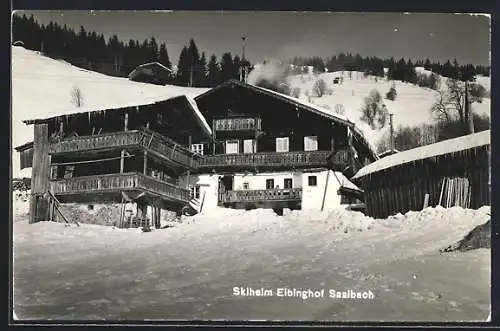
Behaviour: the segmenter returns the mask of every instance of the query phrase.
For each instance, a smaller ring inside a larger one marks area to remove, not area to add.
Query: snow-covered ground
[[[21,47],[12,47],[12,146],[16,147],[32,140],[34,127],[23,124],[22,120],[31,118],[44,117],[48,114],[75,108],[72,102],[71,90],[77,86],[82,92],[84,107],[134,103],[165,97],[171,97],[183,94],[193,98],[209,89],[203,88],[191,88],[169,85],[161,86],[130,81],[126,78],[113,77],[72,66],[66,62],[52,59]],[[316,105],[324,108],[325,112],[334,112],[341,105],[349,119],[358,125],[372,145],[388,133],[388,126],[381,130],[372,130],[367,124],[360,120],[362,107],[364,100],[372,90],[377,89],[384,99],[393,83],[384,79],[372,77],[365,78],[361,72],[344,72],[323,73],[319,75],[309,74],[288,76],[289,87],[300,89],[300,99],[307,100],[306,92],[311,97],[310,101]],[[394,126],[414,126],[434,122],[430,110],[437,97],[437,91],[398,81],[394,81],[397,92],[396,100],[383,100],[389,112],[393,113]],[[260,66],[249,75],[249,83],[254,83],[257,76],[268,76],[281,70],[274,65]],[[314,98],[313,85],[317,79],[324,79],[327,89],[331,89],[333,93]],[[30,177],[31,168],[19,171],[19,157],[13,149],[13,177]],[[490,115],[490,98],[484,98],[482,103],[473,103],[473,110],[479,114]],[[479,76],[476,81],[490,91],[490,78]],[[332,84],[335,77],[344,77],[343,84]],[[420,67],[418,72],[430,74]]]
[[[12,50],[12,148],[33,140],[33,126],[28,126],[21,122],[26,119],[43,118],[49,113],[76,108],[72,101],[72,88],[78,87],[83,95],[83,107],[120,104],[135,103],[163,97],[167,98],[182,95],[193,97],[206,91],[206,88],[191,88],[168,85],[162,86],[131,81],[126,78],[113,77],[76,67],[68,63],[43,56],[37,52],[14,46]],[[13,177],[29,177],[31,173],[31,168],[19,171],[19,155],[13,149]]]
[[[323,106],[330,112],[334,113],[338,105],[342,105],[346,116],[360,128],[368,139],[374,144],[386,133],[388,126],[381,130],[372,130],[365,122],[361,121],[361,110],[365,100],[372,90],[378,90],[388,111],[394,114],[393,119],[394,127],[405,126],[416,126],[434,123],[435,119],[430,111],[438,96],[438,92],[431,89],[400,81],[394,81],[398,97],[393,101],[384,98],[386,94],[392,86],[393,82],[383,78],[370,76],[365,78],[362,72],[339,72],[316,74],[293,75],[288,78],[288,83],[291,88],[299,88],[301,92],[300,98],[307,99],[306,93],[311,96],[310,101],[319,106]],[[482,103],[473,103],[472,108],[475,113],[490,116],[491,103],[489,98],[484,98]],[[332,90],[333,94],[326,94],[321,97],[315,97],[313,90],[314,83],[319,79],[324,79],[327,88]],[[481,76],[477,78],[477,83],[482,84],[489,92],[490,88],[490,78]],[[337,77],[343,77],[343,84],[334,84],[333,81]],[[441,85],[444,89],[446,84],[443,79]],[[429,74],[431,73],[421,69],[422,73]]]
[[[378,220],[366,217],[360,213],[343,210],[319,212],[286,211],[282,218],[267,210],[248,211],[221,209],[186,218],[171,228],[144,233],[137,229],[119,229],[83,223],[80,227],[44,222],[33,224],[14,222],[14,311],[20,319],[198,319],[261,320],[358,320],[413,321],[486,320],[490,310],[490,249],[481,249],[468,252],[440,254],[438,250],[459,240],[476,226],[488,220],[489,206],[478,210],[448,209],[439,207]],[[325,290],[325,298],[278,297],[276,288]],[[338,299],[329,297],[329,289],[340,291],[372,291],[374,299]],[[273,289],[273,295],[266,297],[235,296],[234,287]]]

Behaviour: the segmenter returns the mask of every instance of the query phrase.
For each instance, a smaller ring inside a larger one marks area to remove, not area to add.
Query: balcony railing
[[[261,130],[261,118],[225,118],[223,119],[215,119],[214,121],[215,131],[230,131],[251,130]]]
[[[291,189],[279,189],[257,190],[237,190],[224,192],[219,194],[219,201],[223,203],[232,202],[246,202],[269,201],[300,201],[302,197],[302,188],[295,188]]]
[[[154,178],[138,173],[125,173],[121,174],[112,174],[88,176],[76,177],[50,181],[50,188],[53,193],[57,195],[65,194],[92,193],[116,191],[129,190],[144,190],[159,194],[167,198],[184,202],[189,201],[189,191],[172,184],[164,182]]]
[[[259,167],[276,168],[280,167],[323,166],[327,165],[327,158],[331,151],[292,151],[294,152],[274,153],[262,153],[240,154],[226,154],[208,155],[198,161],[198,169],[207,169],[221,167]]]
[[[144,148],[150,151],[182,165],[186,167],[193,167],[195,161],[192,159],[196,156],[189,149],[177,144],[170,139],[165,137],[158,133],[144,129],[101,134],[97,135],[73,137],[51,144],[50,149],[51,154],[78,152],[82,152],[94,150],[114,148]]]

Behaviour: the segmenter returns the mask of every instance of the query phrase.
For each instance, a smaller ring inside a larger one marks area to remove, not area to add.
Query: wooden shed
[[[169,80],[171,78],[172,70],[158,62],[153,62],[140,65],[133,70],[129,75],[128,78],[133,81],[148,83],[160,85],[165,85]]]
[[[383,218],[395,214],[421,210],[426,206],[435,206],[440,205],[444,207],[458,206],[475,209],[485,205],[490,205],[491,200],[490,187],[491,178],[490,153],[490,130],[444,141],[389,155],[360,169],[351,180],[357,184],[363,189],[368,216]]]
[[[33,141],[31,141],[15,148],[18,153],[19,151],[20,155],[20,167],[21,171],[23,169],[32,167],[33,155]]]

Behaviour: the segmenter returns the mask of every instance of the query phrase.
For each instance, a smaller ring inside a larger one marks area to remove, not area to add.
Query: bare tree
[[[327,87],[325,81],[322,79],[318,79],[320,80],[316,80],[314,84],[313,90],[317,96],[317,97],[321,97],[325,94],[326,90]]]
[[[438,98],[430,110],[435,114],[436,114],[438,119],[448,122],[455,120],[457,115],[459,121],[464,127],[468,128],[469,133],[473,133],[474,131],[473,125],[471,125],[473,115],[470,107],[469,100],[468,91],[466,91],[468,83],[459,81],[455,79],[448,79],[446,83],[447,87],[445,90],[440,89],[438,92]]]
[[[300,88],[296,87],[295,86],[292,90],[290,95],[293,97],[297,98],[301,97],[300,96],[301,91]]]
[[[386,107],[382,103],[382,98],[380,94],[377,90],[371,90],[369,97],[365,97],[365,102],[362,109],[361,108],[362,113],[361,120],[369,124],[373,130],[380,129],[384,127],[388,116],[388,112]]]
[[[79,87],[75,86],[74,86],[71,92],[71,102],[77,107],[81,107],[83,106],[83,102],[84,100],[83,95]]]

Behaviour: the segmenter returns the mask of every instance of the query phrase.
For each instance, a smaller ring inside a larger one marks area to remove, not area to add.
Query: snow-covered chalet
[[[182,210],[194,199],[198,202],[195,209],[207,211],[218,206],[233,208],[313,209],[322,210],[336,208],[343,204],[355,203],[362,199],[363,192],[349,180],[360,168],[377,160],[377,156],[359,130],[347,118],[330,113],[319,107],[279,93],[235,80],[230,80],[192,99],[183,95],[149,102],[87,109],[81,108],[44,118],[28,120],[24,123],[34,125],[34,142],[19,147],[22,157],[22,167],[32,167],[31,222],[50,218],[54,202],[96,203],[133,201],[137,203],[139,214],[146,219],[148,207],[155,210],[153,224],[158,227],[161,210]]]

